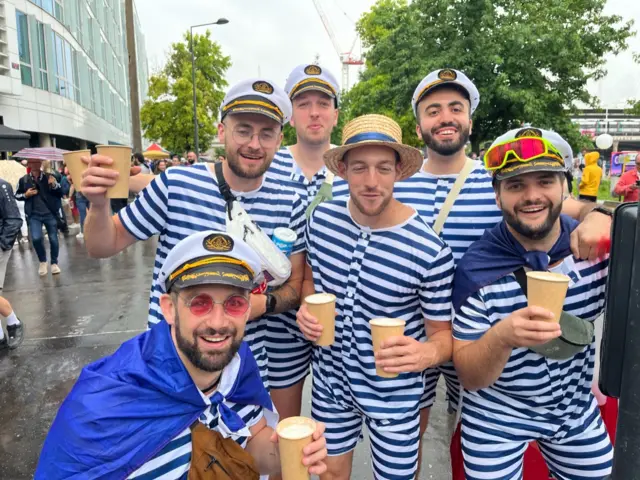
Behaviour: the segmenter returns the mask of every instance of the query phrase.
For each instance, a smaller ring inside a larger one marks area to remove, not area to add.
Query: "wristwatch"
[[[611,218],[613,217],[613,212],[610,210],[604,207],[599,205],[600,206],[597,206],[588,213],[597,212],[603,214]]]
[[[270,314],[274,312],[275,310],[277,298],[273,295],[269,293],[270,294],[266,294],[266,307],[265,312],[266,314]]]

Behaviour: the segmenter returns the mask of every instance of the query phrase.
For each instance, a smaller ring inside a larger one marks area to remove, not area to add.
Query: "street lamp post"
[[[192,77],[193,99],[194,136],[194,152],[196,155],[196,159],[199,159],[199,137],[197,115],[196,77],[195,62],[195,57],[193,35],[193,29],[199,27],[215,25],[222,25],[230,22],[225,18],[220,18],[215,22],[190,26],[191,59],[192,67]]]

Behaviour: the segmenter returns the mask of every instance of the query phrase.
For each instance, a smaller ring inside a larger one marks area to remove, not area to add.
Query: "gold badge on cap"
[[[203,246],[207,251],[216,252],[227,252],[231,251],[234,247],[234,241],[230,236],[222,234],[211,234],[205,238],[203,242]]]
[[[457,79],[457,75],[456,72],[450,69],[442,69],[438,74],[438,78],[444,81],[453,81]]]
[[[319,66],[315,65],[309,65],[304,69],[304,73],[308,75],[319,75],[322,73],[322,69]]]
[[[252,86],[253,90],[260,93],[267,94],[271,94],[274,92],[274,88],[272,85],[265,81],[256,81]]]
[[[539,129],[533,128],[526,128],[521,130],[516,133],[515,138],[530,137],[536,137],[540,138],[542,137],[542,133]]]

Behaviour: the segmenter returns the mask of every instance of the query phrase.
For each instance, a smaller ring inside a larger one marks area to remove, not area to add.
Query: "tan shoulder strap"
[[[475,165],[474,161],[468,158],[467,159],[465,165],[458,176],[443,205],[432,227],[435,233],[439,235],[461,190],[465,182]]]

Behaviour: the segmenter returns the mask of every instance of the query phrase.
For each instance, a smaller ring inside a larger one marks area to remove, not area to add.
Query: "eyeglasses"
[[[245,314],[249,310],[250,302],[247,297],[236,294],[229,295],[223,302],[216,302],[209,294],[201,293],[187,300],[181,297],[192,314],[199,317],[209,314],[213,309],[214,304],[219,304],[223,306],[223,309],[226,314],[233,317],[239,317]]]
[[[245,145],[250,143],[254,136],[258,136],[260,145],[264,148],[271,148],[277,145],[279,137],[278,133],[272,130],[262,130],[256,134],[252,129],[245,126],[237,126],[232,130],[232,135],[235,142],[241,145]]]
[[[564,161],[563,156],[548,140],[538,137],[524,137],[512,140],[509,140],[505,142],[491,147],[485,154],[483,159],[485,167],[488,171],[497,170],[503,167],[511,158],[521,162],[528,162],[543,157],[550,157],[556,159],[563,164]]]

